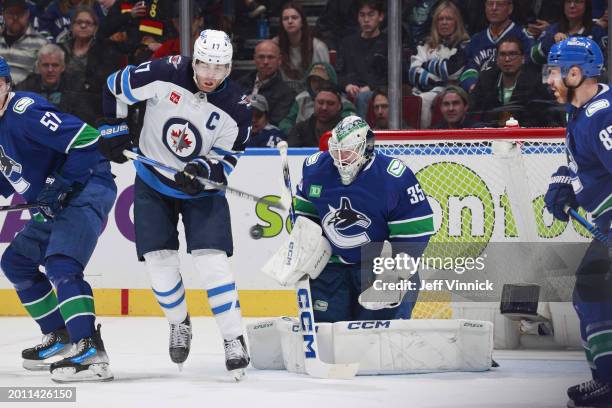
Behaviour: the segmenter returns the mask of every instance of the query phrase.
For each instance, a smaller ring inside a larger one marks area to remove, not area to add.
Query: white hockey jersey
[[[143,155],[170,166],[181,169],[191,160],[204,156],[216,163],[211,173],[211,179],[221,182],[231,174],[250,135],[252,116],[248,98],[235,83],[227,78],[216,91],[208,93],[200,92],[194,83],[191,58],[180,56],[173,56],[163,59],[145,62],[136,67],[130,66],[109,76],[104,92],[104,112],[107,117],[127,117],[128,105],[147,100],[143,127],[139,139],[139,149]],[[165,195],[184,199],[195,198],[217,192],[204,192],[196,196],[190,196],[177,189],[172,175],[138,162],[134,162],[138,175],[147,185]]]

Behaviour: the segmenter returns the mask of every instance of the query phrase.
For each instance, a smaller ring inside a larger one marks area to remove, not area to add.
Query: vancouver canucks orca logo
[[[30,185],[22,176],[21,172],[23,167],[17,162],[6,154],[4,148],[0,144],[0,170],[5,177],[12,185],[16,192],[22,194],[27,191]]]
[[[362,231],[352,235],[346,235],[346,231],[350,228],[359,227],[366,229],[370,226],[371,220],[364,214],[354,209],[349,198],[345,197],[341,197],[340,202],[340,207],[336,209],[329,205],[329,211],[324,217],[322,221],[322,226],[328,238],[339,248],[352,248],[361,246],[371,241],[367,233]]]
[[[174,117],[168,120],[163,127],[162,136],[162,142],[166,148],[182,161],[188,161],[196,157],[201,150],[202,143],[202,139],[199,131],[195,125],[186,119]]]

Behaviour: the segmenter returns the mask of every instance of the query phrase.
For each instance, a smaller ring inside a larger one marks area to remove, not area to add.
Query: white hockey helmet
[[[367,123],[361,118],[357,116],[348,116],[340,121],[334,128],[328,143],[330,155],[333,158],[334,164],[338,169],[343,184],[348,185],[353,181],[361,169],[369,160],[373,156],[375,138],[374,134]]]
[[[201,89],[202,81],[207,80],[215,82],[214,88],[206,91],[212,91],[229,76],[231,69],[233,50],[231,40],[227,34],[223,31],[207,29],[202,31],[196,40],[194,46],[192,65],[194,72],[194,80]],[[197,78],[200,78],[200,83]]]

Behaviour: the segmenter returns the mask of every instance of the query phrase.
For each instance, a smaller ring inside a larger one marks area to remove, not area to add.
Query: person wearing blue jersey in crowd
[[[185,228],[187,248],[207,290],[208,300],[224,340],[226,367],[237,380],[241,378],[249,359],[243,335],[238,293],[229,261],[233,248],[229,207],[223,192],[205,187],[194,176],[206,178],[225,185],[250,137],[252,116],[248,98],[229,77],[233,52],[231,41],[225,32],[205,29],[195,41],[193,59],[178,55],[127,67],[109,76],[103,97],[103,107],[106,118],[101,125],[100,151],[109,159],[120,164],[126,161],[123,150],[137,148],[144,156],[181,170],[173,176],[138,161],[134,162],[136,169],[134,217],[138,260],[144,260],[154,293],[170,324],[170,357],[180,368],[189,354],[192,333],[180,268],[178,251],[179,245],[177,226],[179,213]],[[147,100],[143,127],[137,145],[125,122],[128,105]]]
[[[591,242],[576,272],[576,283],[573,295],[573,303],[580,321],[580,329],[586,356],[592,371],[592,379],[568,389],[568,407],[612,407],[612,296],[611,261],[612,178],[612,92],[607,84],[597,83],[597,77],[601,74],[604,58],[601,50],[593,39],[573,36],[553,45],[548,55],[546,71],[546,80],[559,103],[566,103],[568,107],[568,119],[566,135],[566,150],[569,162],[567,166],[562,166],[554,173],[544,200],[547,208],[558,220],[569,221],[565,209],[582,207],[589,213],[593,221],[608,238],[608,244],[597,240]]]
[[[374,152],[374,134],[366,122],[357,116],[348,116],[336,125],[329,140],[329,151],[316,153],[305,160],[303,167],[302,180],[297,187],[295,205],[296,215],[306,217],[320,225],[324,236],[331,246],[331,258],[319,275],[310,279],[314,319],[319,322],[330,322],[356,320],[410,318],[419,290],[390,293],[378,293],[375,287],[371,286],[372,268],[362,269],[362,262],[367,266],[370,261],[366,246],[371,245],[376,248],[374,256],[379,256],[382,243],[386,240],[392,244],[395,255],[403,253],[415,258],[421,256],[434,230],[433,213],[428,201],[412,171],[401,160]],[[413,282],[416,288],[420,286],[418,274],[402,276],[401,271],[389,271],[387,277],[407,279]]]
[[[28,202],[39,206],[31,210],[32,218],[13,240],[3,254],[0,263],[3,272],[14,287],[21,302],[40,327],[44,336],[42,343],[23,351],[23,367],[30,370],[50,370],[52,379],[57,382],[102,381],[114,379],[100,334],[100,325],[95,329],[95,311],[92,289],[84,279],[83,272],[93,252],[116,196],[116,187],[110,172],[110,163],[97,152],[98,131],[74,116],[60,112],[56,107],[37,94],[13,91],[10,69],[5,60],[0,57],[0,169],[4,177],[0,178],[0,194],[7,198],[16,191]],[[42,265],[47,273],[40,271]]]

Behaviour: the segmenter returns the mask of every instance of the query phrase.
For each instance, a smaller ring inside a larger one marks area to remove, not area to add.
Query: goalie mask
[[[375,137],[369,126],[364,120],[357,116],[350,116],[345,118],[336,125],[328,142],[329,148],[329,152],[339,172],[343,185],[349,185],[353,181],[363,166],[369,161],[373,154]]]
[[[194,73],[194,80],[199,89],[205,92],[212,92],[229,76],[231,69],[233,50],[232,44],[228,35],[222,31],[208,29],[201,32],[200,36],[195,40],[192,64]]]

